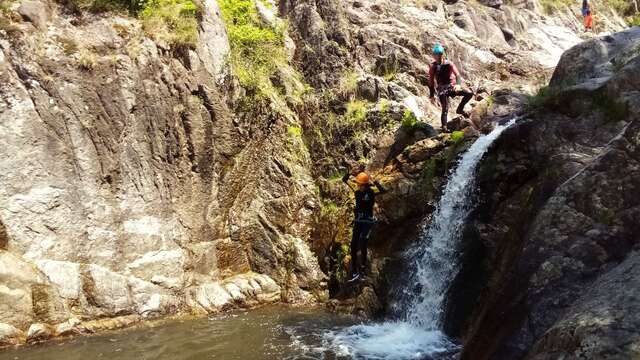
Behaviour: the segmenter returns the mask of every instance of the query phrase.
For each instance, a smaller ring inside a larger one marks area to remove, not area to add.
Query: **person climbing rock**
[[[463,97],[456,111],[456,113],[468,118],[470,114],[464,111],[465,105],[470,101],[473,96],[473,92],[469,89],[462,87],[462,78],[458,70],[454,64],[445,59],[445,48],[440,44],[436,44],[433,49],[433,56],[435,60],[431,65],[429,69],[429,73],[428,84],[430,92],[430,101],[436,106],[435,95],[437,93],[441,109],[441,118],[442,132],[447,131],[447,126],[450,97],[462,96]]]
[[[350,181],[351,173],[346,173],[341,180],[354,191],[355,199],[353,230],[351,245],[350,249],[351,255],[351,277],[349,281],[354,281],[366,275],[367,259],[367,252],[368,240],[376,220],[374,214],[375,196],[385,193],[386,189],[377,181],[372,181],[371,177],[365,172],[359,172],[354,180],[356,187]],[[358,251],[361,253],[358,258]]]
[[[582,3],[582,13],[584,20],[584,24],[585,32],[591,30],[592,30],[593,24],[593,17],[592,13],[590,0],[583,0]]]

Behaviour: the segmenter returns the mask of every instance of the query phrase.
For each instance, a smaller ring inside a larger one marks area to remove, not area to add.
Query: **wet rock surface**
[[[640,199],[635,191],[640,185],[638,157],[640,126],[638,122],[638,93],[626,84],[635,82],[628,74],[640,71],[637,53],[619,67],[615,67],[612,60],[622,58],[640,43],[639,29],[632,30],[584,43],[564,54],[556,70],[550,88],[552,93],[543,106],[504,134],[487,157],[478,172],[482,202],[466,232],[466,246],[484,257],[469,260],[459,275],[452,296],[457,299],[466,290],[467,304],[459,302],[449,310],[451,318],[467,318],[466,325],[458,330],[465,343],[463,358],[473,359],[494,358],[502,359],[523,358],[538,359],[561,358],[633,358],[638,355],[637,341],[640,331],[635,314],[640,302],[631,289],[637,281],[637,260]],[[606,56],[577,59],[582,54],[604,47],[609,49]],[[574,78],[574,67],[594,70]]]

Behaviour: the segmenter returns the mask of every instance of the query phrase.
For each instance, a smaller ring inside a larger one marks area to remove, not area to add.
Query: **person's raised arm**
[[[374,184],[378,190],[378,194],[383,194],[387,192],[388,192],[388,190],[382,186],[380,182],[376,180],[374,180]]]
[[[342,177],[342,181],[353,191],[357,191],[356,190],[349,181],[350,175],[350,173],[348,172]]]

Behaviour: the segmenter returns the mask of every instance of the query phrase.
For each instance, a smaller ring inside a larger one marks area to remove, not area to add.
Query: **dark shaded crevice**
[[[3,250],[7,250],[8,248],[9,239],[7,231],[5,226],[1,219],[0,220],[0,249]]]

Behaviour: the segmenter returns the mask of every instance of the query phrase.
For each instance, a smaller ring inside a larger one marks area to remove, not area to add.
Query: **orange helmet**
[[[367,173],[363,172],[361,172],[356,176],[355,181],[355,182],[361,185],[369,184],[370,182],[370,177]]]

